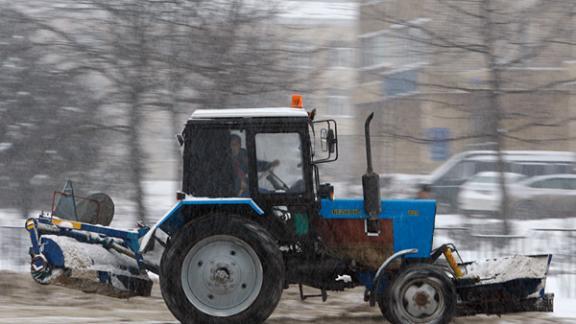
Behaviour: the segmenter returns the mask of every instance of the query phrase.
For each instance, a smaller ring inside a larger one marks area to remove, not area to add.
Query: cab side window
[[[301,146],[301,137],[299,133],[257,133],[255,139],[257,160],[258,182],[258,190],[262,193],[284,192],[293,193],[301,193],[305,191],[303,176],[303,158]]]

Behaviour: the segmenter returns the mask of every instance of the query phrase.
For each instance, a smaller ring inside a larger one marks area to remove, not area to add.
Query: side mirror
[[[333,129],[327,129],[323,128],[320,133],[321,133],[321,148],[323,152],[327,152],[331,154],[335,152],[336,142],[337,142],[335,134]]]
[[[328,147],[328,151],[331,155],[332,154],[335,152],[336,140],[335,134],[333,129],[329,129],[328,132],[326,141],[327,141]]]
[[[312,123],[313,127],[317,129],[320,129],[318,137],[314,136],[313,141],[312,147],[320,147],[320,152],[311,152],[314,157],[313,163],[321,163],[333,161],[337,159],[338,155],[338,145],[336,124],[334,120],[322,120],[320,121],[316,121]],[[313,134],[317,134],[314,131]]]

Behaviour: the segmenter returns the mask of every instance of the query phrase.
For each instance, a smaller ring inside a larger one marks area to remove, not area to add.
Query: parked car
[[[461,186],[458,197],[458,208],[461,213],[467,215],[474,215],[478,214],[487,215],[494,215],[499,211],[501,202],[500,173],[496,172],[481,172],[475,175]],[[524,174],[505,172],[505,183],[508,185],[515,183],[526,178]]]
[[[515,218],[524,219],[551,218],[572,216],[576,216],[576,174],[556,174],[554,175],[538,176],[517,183],[510,186],[510,197],[511,215]]]
[[[497,172],[497,158],[496,151],[468,151],[454,155],[429,175],[424,181],[430,185],[433,195],[438,203],[439,212],[453,212],[457,210],[458,204],[458,193],[461,185],[477,173],[490,171]],[[502,151],[505,164],[505,172],[518,173],[529,177],[541,175],[573,173],[576,166],[576,154],[572,152],[544,151]]]

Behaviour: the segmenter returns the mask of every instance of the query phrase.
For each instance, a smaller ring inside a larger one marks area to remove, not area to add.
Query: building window
[[[419,69],[411,69],[398,72],[391,73],[385,74],[381,84],[382,89],[381,90],[383,96],[387,97],[403,95],[415,93],[418,91],[418,75]]]
[[[362,58],[362,64],[361,62],[362,67],[367,67],[381,64],[385,62],[385,58],[381,55],[383,51],[381,47],[378,43],[382,38],[378,35],[370,37],[364,38],[361,40]]]
[[[354,52],[353,48],[338,47],[328,48],[328,66],[333,67],[344,67],[348,68],[353,66],[354,58]]]
[[[450,131],[448,128],[429,128],[427,131],[427,136],[430,141],[429,147],[430,159],[434,161],[443,161],[447,159],[450,155],[450,149],[449,145]],[[463,173],[470,173],[470,175],[475,174],[472,172],[471,174],[468,168],[469,166],[462,164],[460,164],[459,168],[454,168],[458,171],[453,170],[454,178],[464,177]]]
[[[330,116],[348,116],[350,113],[350,98],[346,91],[338,90],[329,90],[326,96],[326,114]]]
[[[399,67],[412,64],[420,63],[425,60],[424,49],[425,45],[422,33],[418,28],[405,26],[390,28],[384,31],[369,35],[361,38],[362,61],[361,63],[362,67],[367,68],[383,65],[393,67]]]

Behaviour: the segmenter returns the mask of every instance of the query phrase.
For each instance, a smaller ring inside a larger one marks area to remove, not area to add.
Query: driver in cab
[[[235,191],[238,196],[249,196],[248,175],[248,155],[246,149],[242,148],[242,142],[241,137],[233,133],[230,137],[230,143],[232,158],[232,165],[234,169],[234,176],[235,174],[234,185]],[[270,162],[266,161],[257,161],[257,171],[262,172],[267,171],[279,165],[281,161],[275,160]]]

